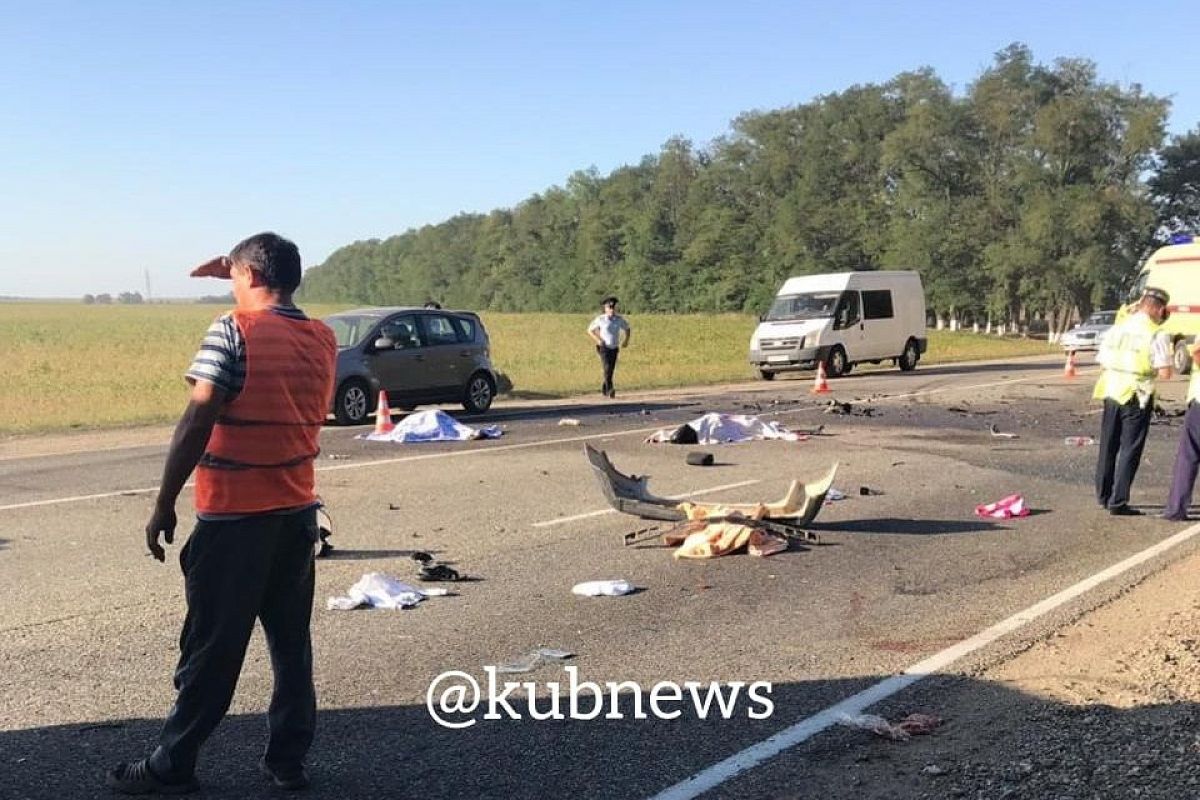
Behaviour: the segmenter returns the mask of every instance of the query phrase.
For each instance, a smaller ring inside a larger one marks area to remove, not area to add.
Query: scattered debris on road
[[[943,722],[939,717],[914,712],[895,724],[881,716],[872,714],[849,715],[844,713],[838,722],[844,726],[867,731],[876,735],[896,741],[904,741],[915,735],[925,735],[930,733]]]
[[[1030,512],[1025,503],[1024,497],[1019,494],[1013,494],[993,503],[976,506],[975,512],[977,516],[988,518],[1007,519],[1027,516]]]
[[[1012,439],[1019,438],[1017,433],[1003,432],[999,430],[997,425],[994,423],[990,425],[989,430],[992,437],[1003,439]]]
[[[447,590],[431,589],[421,589],[402,582],[392,576],[382,573],[366,573],[349,590],[345,596],[328,598],[326,606],[327,610],[351,610],[363,608],[398,610],[413,608],[428,597],[448,595]]]
[[[885,493],[879,490],[873,489],[867,486],[859,486],[859,496],[883,496]]]
[[[1096,444],[1094,438],[1087,436],[1069,436],[1064,439],[1064,444],[1068,446],[1088,446]]]
[[[626,595],[634,591],[633,585],[624,580],[599,580],[583,582],[575,585],[572,589],[572,594],[591,597],[612,597]]]
[[[542,665],[555,661],[563,661],[574,657],[574,653],[566,650],[550,648],[541,648],[512,661],[495,666],[496,673],[525,673],[530,672]]]
[[[702,452],[689,452],[686,457],[686,464],[693,466],[712,466],[714,463],[714,457],[712,453]]]
[[[711,523],[737,514],[739,523],[750,519],[756,527],[767,529],[778,535],[803,534],[802,530],[816,517],[836,475],[838,464],[834,463],[821,478],[805,483],[793,479],[785,496],[773,503],[724,504],[685,502],[655,496],[648,491],[648,476],[624,475],[612,465],[605,452],[585,444],[584,449],[607,501],[617,511],[647,519],[675,522],[704,520]]]
[[[824,408],[822,413],[831,414],[872,417],[875,415],[875,409],[871,406],[867,406],[859,407],[849,402],[830,400]]]

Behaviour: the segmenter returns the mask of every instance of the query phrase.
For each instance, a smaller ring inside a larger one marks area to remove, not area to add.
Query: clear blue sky
[[[1024,41],[1043,64],[1062,56],[1091,58],[1105,81],[1136,84],[1173,101],[1169,130],[1179,134],[1200,124],[1200,47],[1196,47],[1197,3],[1065,2],[710,2],[332,2],[0,2],[0,295],[77,297],[87,292],[144,291],[148,269],[155,297],[223,293],[222,282],[186,278],[189,267],[267,228],[297,240],[307,266],[318,264],[335,248],[359,239],[382,238],[462,212],[507,207],[594,164],[603,174],[655,151],[674,134],[706,145],[742,111],[778,108],[927,65],[960,93],[1009,42]]]

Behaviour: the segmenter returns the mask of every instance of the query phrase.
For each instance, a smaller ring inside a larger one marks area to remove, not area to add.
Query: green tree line
[[[509,209],[460,216],[382,240],[361,241],[341,248],[306,275],[303,297],[308,301],[415,305],[432,298],[447,306],[508,311],[576,311],[592,309],[605,294],[617,293],[628,312],[763,311],[786,276],[863,269],[916,268],[923,275],[930,311],[941,320],[1011,325],[1044,318],[1057,329],[1070,318],[1116,302],[1138,264],[1165,235],[1200,222],[1200,129],[1164,142],[1169,103],[1140,89],[1102,82],[1092,62],[1066,58],[1039,65],[1025,45],[1010,45],[958,96],[930,68],[904,73],[882,85],[858,85],[793,107],[742,114],[727,133],[702,149],[683,138],[672,138],[655,154],[605,175],[587,169]]]

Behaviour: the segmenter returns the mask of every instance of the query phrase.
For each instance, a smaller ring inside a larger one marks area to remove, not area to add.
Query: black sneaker
[[[1139,510],[1126,505],[1121,505],[1109,509],[1110,515],[1119,516],[1141,516],[1142,512]]]
[[[109,786],[120,793],[130,795],[163,794],[185,794],[197,791],[200,785],[193,777],[183,781],[168,782],[160,778],[151,771],[146,759],[131,764],[121,763],[107,773],[106,781]]]
[[[268,778],[275,787],[287,791],[296,791],[306,788],[311,784],[305,769],[301,766],[286,769],[282,768],[276,769],[269,766],[264,760],[259,760],[259,768],[263,775]]]

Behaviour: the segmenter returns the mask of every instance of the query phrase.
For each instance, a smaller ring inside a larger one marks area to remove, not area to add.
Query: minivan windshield
[[[777,296],[765,319],[769,321],[826,318],[832,317],[842,292],[814,292]]]
[[[323,320],[333,330],[339,348],[351,347],[360,342],[373,328],[379,321],[380,317],[376,316],[356,315],[333,315]]]

